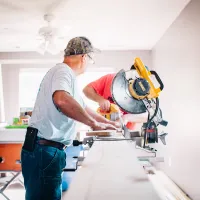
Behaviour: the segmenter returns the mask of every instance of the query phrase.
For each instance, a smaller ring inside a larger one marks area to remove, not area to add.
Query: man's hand
[[[119,121],[110,121],[109,123],[117,128],[121,128],[122,126],[121,122]]]
[[[90,127],[95,131],[96,130],[109,130],[107,129],[111,130],[115,130],[118,128],[114,126],[113,125],[108,123],[103,123],[97,122],[95,123]]]
[[[98,101],[99,105],[101,110],[106,112],[110,110],[110,102],[109,101],[105,99],[102,99]]]
[[[85,109],[88,114],[97,121],[97,122],[102,123],[107,126],[111,125],[115,127],[116,129],[121,128],[121,122],[119,121],[111,121],[107,119],[99,114],[98,114],[93,110],[86,106],[86,107]],[[93,126],[91,125],[90,125],[91,127]]]

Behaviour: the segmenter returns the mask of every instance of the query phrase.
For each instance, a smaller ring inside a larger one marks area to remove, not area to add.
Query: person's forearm
[[[104,99],[104,98],[97,94],[95,90],[93,90],[95,89],[89,86],[86,86],[83,90],[84,93],[86,97],[96,102],[99,102]]]
[[[69,93],[64,92],[64,95],[63,93],[56,95],[58,96],[54,98],[54,102],[59,109],[60,109],[62,113],[71,118],[75,120],[85,124],[89,126],[93,126],[93,123],[94,125],[96,121],[87,113],[73,97],[68,94]],[[62,98],[61,96],[62,94]]]
[[[85,109],[87,113],[97,121],[100,122],[105,123],[109,123],[110,121],[104,117],[99,114],[98,114],[94,111],[88,107],[85,108],[87,109]]]
[[[125,121],[130,121],[138,123],[147,122],[148,114],[146,111],[145,113],[139,114],[126,114],[122,116],[122,119]]]

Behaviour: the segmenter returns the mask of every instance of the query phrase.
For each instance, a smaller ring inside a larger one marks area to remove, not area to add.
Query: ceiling
[[[0,52],[34,51],[38,48],[38,45],[42,42],[38,34],[39,29],[46,24],[43,18],[44,14],[48,13],[52,13],[55,15],[54,26],[60,28],[61,32],[58,36],[56,43],[57,47],[62,51],[71,37],[78,36],[85,36],[89,38],[95,46],[103,50],[128,50],[143,49],[148,50],[152,48],[188,3],[191,0],[114,0],[102,0],[100,1],[94,0],[36,0],[32,1],[22,0],[0,0]]]

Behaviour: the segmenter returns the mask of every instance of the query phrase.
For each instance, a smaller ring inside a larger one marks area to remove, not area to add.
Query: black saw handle
[[[160,85],[160,90],[163,90],[164,86],[164,85],[158,74],[157,75],[156,71],[150,71],[152,75],[153,74],[155,76],[157,80]]]

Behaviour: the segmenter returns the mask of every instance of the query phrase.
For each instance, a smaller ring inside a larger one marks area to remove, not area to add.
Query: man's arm
[[[94,118],[87,113],[79,104],[71,95],[64,91],[56,91],[55,93],[54,91],[53,98],[54,104],[60,109],[62,113],[71,118],[75,120],[85,124],[93,128],[93,130],[102,130],[110,128],[111,129],[115,129],[115,127],[110,124],[106,124],[97,122]]]
[[[97,121],[102,123],[111,124],[119,128],[121,127],[120,123],[118,122],[111,121],[102,116],[98,114],[94,111],[88,107],[85,108],[85,109],[87,113],[91,116]]]
[[[145,113],[139,114],[126,114],[122,116],[123,121],[128,121],[132,122],[141,123],[147,122],[148,117],[148,113],[146,111]]]
[[[96,102],[98,102],[104,99],[103,97],[98,94],[97,93],[94,88],[89,85],[88,85],[83,89],[83,94],[84,92],[85,96],[92,100]]]
[[[107,111],[110,109],[110,102],[98,94],[97,93],[94,88],[89,85],[87,85],[83,90],[83,92],[87,98],[88,98],[98,103],[101,109]]]

